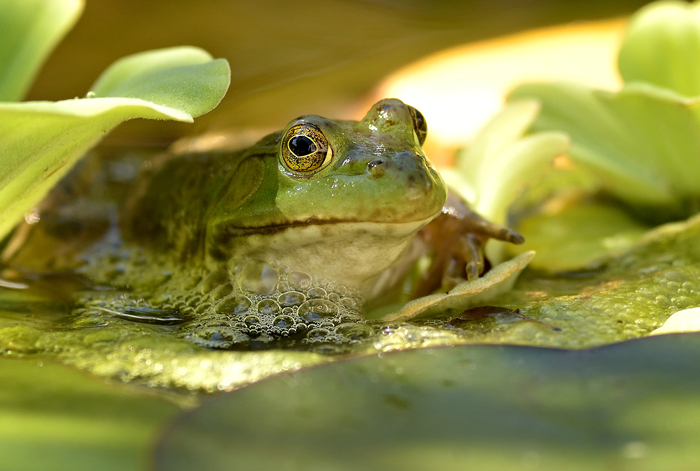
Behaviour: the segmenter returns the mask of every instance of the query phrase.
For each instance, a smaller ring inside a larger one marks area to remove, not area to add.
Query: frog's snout
[[[436,183],[435,179],[427,167],[425,162],[425,158],[421,155],[410,151],[404,151],[390,157],[384,156],[378,157],[371,160],[367,163],[367,172],[370,178],[374,179],[381,178],[389,178],[393,180],[405,190],[406,197],[410,200],[424,197],[432,192]]]

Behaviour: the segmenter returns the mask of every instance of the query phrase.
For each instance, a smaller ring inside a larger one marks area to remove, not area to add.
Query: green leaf
[[[626,85],[617,93],[605,92],[570,83],[528,84],[519,87],[511,94],[510,99],[536,99],[542,104],[542,112],[534,123],[533,130],[554,130],[566,132],[572,139],[571,155],[577,162],[595,173],[603,182],[606,190],[636,208],[647,221],[657,223],[682,218],[695,213],[700,205],[700,162],[697,158],[700,147],[700,4],[671,1],[654,2],[640,10],[631,20],[618,56],[618,66]]]
[[[570,143],[564,134],[556,132],[544,132],[525,137],[507,146],[498,154],[493,156],[479,185],[478,198],[475,207],[476,211],[482,214],[487,214],[495,221],[505,225],[507,219],[507,210],[522,192],[525,186],[536,182],[540,174],[546,169],[550,168],[554,158],[564,153]]]
[[[502,225],[507,225],[508,210],[524,191],[526,187],[539,180],[542,174],[549,169],[554,158],[564,153],[569,145],[568,137],[561,132],[545,132],[523,137],[540,110],[539,104],[532,100],[521,100],[508,103],[501,113],[495,116],[478,135],[472,145],[458,155],[456,168],[440,170],[449,185],[463,195],[477,212],[488,219]],[[492,262],[499,263],[504,260],[505,243],[491,240],[487,246],[487,255]]]
[[[533,267],[553,272],[583,269],[604,258],[620,254],[638,240],[651,228],[636,221],[620,208],[607,204],[587,204],[568,207],[554,214],[537,214],[523,219],[518,226],[518,230],[527,235],[524,244],[510,248],[512,252],[517,253],[533,250],[537,252],[537,256],[532,263]]]
[[[159,429],[167,421],[179,414],[182,409],[169,400],[158,397],[151,392],[122,384],[100,380],[67,367],[40,360],[27,361],[4,359],[0,360],[0,452],[2,458],[0,468],[14,471],[49,470],[93,471],[98,470],[148,470],[147,452]]]
[[[690,4],[678,1],[666,1],[652,3],[635,14],[629,25],[618,56],[618,65],[621,76],[625,82],[644,82],[668,89],[689,97],[700,95],[700,4]]]
[[[530,99],[509,103],[479,134],[472,145],[458,156],[456,171],[448,172],[448,181],[455,185],[458,190],[465,193],[477,212],[497,223],[505,224],[508,208],[522,191],[524,186],[536,180],[535,176],[550,166],[553,158],[564,153],[568,146],[568,139],[564,134],[556,132],[535,134],[531,136],[522,137],[538,114],[540,108],[538,104]]]
[[[124,121],[136,118],[163,119],[192,122],[193,118],[214,108],[224,96],[230,82],[230,70],[226,60],[203,60],[204,52],[187,47],[161,50],[128,58],[108,70],[95,87],[104,97],[79,99],[54,102],[36,102],[0,104],[0,206],[2,213],[0,220],[0,240],[4,237],[11,229],[81,157],[114,127]],[[125,63],[133,71],[127,74]]]
[[[473,143],[464,151],[460,155],[456,163],[457,169],[469,182],[472,187],[478,187],[482,179],[490,176],[490,157],[495,156],[502,152],[507,146],[523,137],[541,109],[540,104],[533,100],[522,100],[509,103],[492,119],[481,129]]]
[[[230,72],[227,62],[222,59],[214,60],[208,52],[195,47],[183,46],[139,53],[118,60],[105,71],[91,88],[94,97],[116,97],[139,98],[150,102],[184,111],[196,118],[217,106],[223,96],[220,90],[228,88],[230,81]]]
[[[585,351],[572,351],[512,346],[467,346],[406,351],[336,363],[273,378],[213,400],[184,416],[166,434],[155,452],[158,471],[238,469],[371,470],[458,470],[473,469],[604,470],[698,469],[700,461],[696,446],[700,428],[700,379],[697,374],[697,359],[700,355],[700,334],[652,337]]]
[[[535,252],[527,252],[521,254],[513,259],[499,264],[478,279],[461,283],[446,293],[438,293],[422,297],[409,302],[398,311],[382,317],[383,322],[403,322],[436,316],[443,316],[449,314],[457,314],[478,306],[484,306],[501,295],[511,290],[520,274],[535,256]]]
[[[618,93],[605,92],[570,83],[526,84],[518,87],[510,94],[510,99],[534,98],[541,102],[542,110],[532,126],[535,131],[557,130],[567,133],[571,138],[570,156],[579,164],[593,171],[602,181],[606,190],[633,205],[657,207],[678,215],[685,201],[700,197],[700,162],[697,158],[700,152],[700,100],[685,99],[667,90],[640,83],[627,85]]]
[[[79,0],[0,0],[0,101],[15,101],[21,99],[27,91],[42,64],[51,51],[77,20],[83,10],[83,2]]]

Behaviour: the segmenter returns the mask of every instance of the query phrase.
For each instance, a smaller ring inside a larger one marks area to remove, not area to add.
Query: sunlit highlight
[[[523,82],[569,80],[585,83],[596,88],[614,90],[620,87],[615,60],[625,21],[617,19],[607,21],[578,23],[535,30],[457,47],[429,56],[391,75],[380,85],[371,100],[387,97],[396,97],[418,108],[427,117],[429,128],[429,145],[444,148],[460,147],[469,142],[486,121],[500,109],[508,92],[516,85]]]

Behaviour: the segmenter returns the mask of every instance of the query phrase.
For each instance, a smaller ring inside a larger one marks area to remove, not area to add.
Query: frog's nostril
[[[382,159],[377,159],[370,161],[367,165],[367,169],[370,174],[374,177],[378,177],[384,174],[386,169],[386,161]]]

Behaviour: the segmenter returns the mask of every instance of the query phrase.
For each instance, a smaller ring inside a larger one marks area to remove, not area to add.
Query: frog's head
[[[427,132],[426,121],[419,111],[397,99],[385,99],[375,104],[361,121],[337,121],[313,115],[303,116],[290,122],[284,131],[269,136],[241,156],[241,162],[208,223],[208,253],[219,259],[238,254],[266,255],[271,252],[279,260],[333,277],[336,271],[348,276],[349,266],[357,267],[357,278],[366,278],[392,264],[418,230],[439,214],[446,198],[446,186],[421,149]],[[341,265],[345,266],[332,270],[329,265]]]

